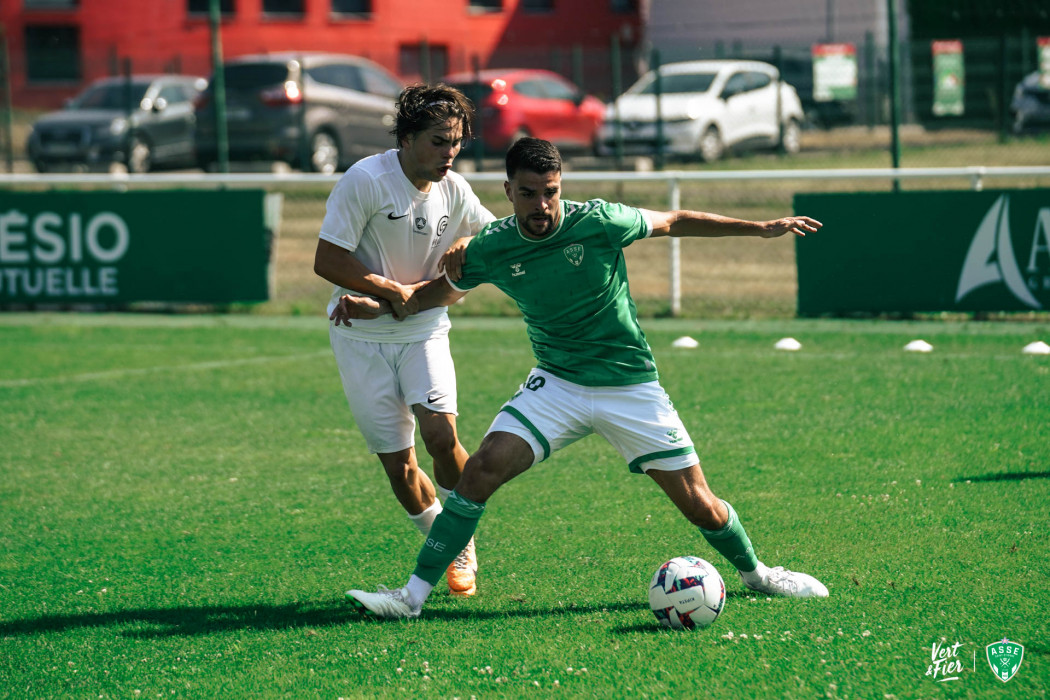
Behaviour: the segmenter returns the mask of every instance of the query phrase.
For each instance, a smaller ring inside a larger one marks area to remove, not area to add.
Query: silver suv
[[[227,134],[230,161],[282,161],[301,169],[330,174],[340,171],[362,157],[383,151],[396,145],[389,132],[394,126],[395,102],[402,88],[401,82],[377,64],[357,56],[302,52],[279,53],[242,56],[224,63],[224,72]],[[206,170],[213,169],[217,159],[214,83],[214,75],[207,89],[197,101],[196,142],[198,165]]]

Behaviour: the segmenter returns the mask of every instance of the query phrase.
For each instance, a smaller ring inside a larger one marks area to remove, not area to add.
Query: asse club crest
[[[563,251],[566,257],[574,266],[578,267],[581,265],[584,255],[584,248],[582,244],[573,244],[566,247]]]
[[[986,656],[995,676],[1003,682],[1009,681],[1017,672],[1022,662],[1024,653],[1024,647],[1016,642],[1012,642],[1004,637],[1001,641],[995,642],[986,646]]]

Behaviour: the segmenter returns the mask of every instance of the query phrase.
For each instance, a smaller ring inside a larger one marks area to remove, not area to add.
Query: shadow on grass
[[[967,477],[958,477],[952,480],[954,483],[977,482],[1021,481],[1031,479],[1046,479],[1050,478],[1050,471],[1043,471],[1041,472],[1016,472],[996,473]]]
[[[124,610],[110,612],[44,616],[33,618],[0,622],[0,638],[65,632],[73,629],[112,627],[122,636],[137,638],[151,638],[204,635],[245,629],[266,630],[304,629],[330,627],[353,623],[392,624],[386,621],[362,615],[340,598],[320,603],[292,603],[284,605],[227,605]],[[520,607],[501,610],[443,610],[439,604],[423,612],[422,620],[478,620],[524,617],[530,618],[648,610],[648,605],[640,603],[629,603],[581,605],[545,609]]]

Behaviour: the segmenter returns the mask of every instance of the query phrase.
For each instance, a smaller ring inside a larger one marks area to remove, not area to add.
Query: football
[[[682,556],[663,562],[652,577],[648,593],[650,606],[660,625],[675,629],[690,629],[706,627],[714,622],[723,610],[725,603],[725,592],[724,581],[714,566],[705,560],[694,556]]]

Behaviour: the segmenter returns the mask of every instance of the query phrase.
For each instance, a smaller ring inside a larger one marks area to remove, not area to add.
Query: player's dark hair
[[[463,126],[463,140],[469,139],[472,135],[471,127],[474,116],[474,107],[470,100],[458,89],[441,83],[434,85],[416,84],[406,87],[401,93],[396,103],[397,110],[395,127],[390,133],[395,136],[398,148],[402,141],[431,127],[451,119],[459,119]]]
[[[518,170],[526,170],[540,174],[562,171],[562,159],[558,148],[548,141],[531,137],[523,137],[513,144],[506,156],[506,169],[508,179],[512,179]]]

